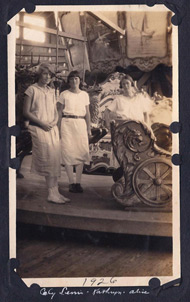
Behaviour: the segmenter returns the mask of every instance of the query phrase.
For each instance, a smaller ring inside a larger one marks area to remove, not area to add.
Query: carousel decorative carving
[[[131,59],[130,62],[131,65],[135,65],[136,66],[141,70],[145,72],[148,72],[153,70],[158,64],[163,63],[168,63],[168,59],[161,59],[158,57],[149,57],[147,58],[139,58]]]
[[[172,16],[170,12],[163,12],[162,14],[154,13],[154,18],[152,13],[150,14],[147,12],[137,13],[129,12],[126,14],[127,24],[127,28],[126,37],[127,41],[126,52],[127,57],[131,65],[137,66],[141,71],[147,72],[152,71],[157,65],[162,64],[166,65],[171,66],[172,62],[171,47],[171,34],[172,30],[171,23],[171,18]],[[162,26],[164,23],[164,27]]]
[[[118,161],[123,171],[123,176],[112,187],[112,192],[113,196],[118,203],[127,208],[130,207],[147,206],[156,208],[171,207],[172,187],[172,169],[170,157],[171,157],[169,152],[156,146],[156,139],[151,129],[150,129],[144,124],[137,121],[128,120],[126,121],[111,122],[111,134],[113,150],[114,154]]]

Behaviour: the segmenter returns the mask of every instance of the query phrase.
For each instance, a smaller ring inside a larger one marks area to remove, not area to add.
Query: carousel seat
[[[108,133],[108,129],[104,128],[92,128],[91,131],[92,134],[90,138],[89,139],[89,144],[95,144]]]
[[[171,211],[172,189],[172,170],[171,161],[172,135],[168,126],[171,122],[172,110],[172,100],[163,96],[157,103],[154,97],[152,99],[152,108],[150,114],[151,129],[144,124],[134,120],[116,121],[111,123],[111,127],[109,129],[110,121],[107,109],[112,103],[117,95],[121,95],[120,81],[125,74],[117,72],[107,78],[103,83],[98,85],[102,87],[100,92],[91,94],[90,99],[91,116],[93,119],[93,123],[97,123],[100,128],[109,128],[108,133],[96,143],[91,143],[90,147],[91,163],[88,172],[93,173],[100,168],[104,168],[106,174],[110,170],[114,183],[111,190],[114,198],[121,206],[135,210],[140,207],[161,211]]]
[[[172,134],[169,128],[169,126],[163,123],[154,123],[151,127],[153,131],[156,138],[156,145],[161,148],[167,151],[171,152],[172,146]]]
[[[153,127],[158,137],[162,137],[165,132],[167,133],[167,137],[159,140],[159,147],[156,143],[156,138],[152,130],[142,123],[134,120],[129,120],[125,121],[111,122],[111,137],[114,154],[119,163],[120,167],[115,173],[115,183],[112,187],[112,195],[118,203],[126,208],[131,207],[145,206],[152,208],[171,208],[172,190],[172,176],[171,153],[160,146],[162,141],[162,147],[165,146],[170,150],[171,138],[171,134],[168,136],[169,126],[167,129],[166,125],[158,125]]]

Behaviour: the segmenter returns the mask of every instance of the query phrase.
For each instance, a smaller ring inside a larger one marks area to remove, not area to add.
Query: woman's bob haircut
[[[77,77],[80,79],[80,83],[81,82],[81,78],[79,72],[76,70],[74,70],[70,72],[67,78],[67,83],[69,83],[70,79],[70,78]]]

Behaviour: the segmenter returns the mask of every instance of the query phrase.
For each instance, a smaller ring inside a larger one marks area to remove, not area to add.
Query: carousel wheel
[[[134,173],[132,182],[134,191],[141,201],[147,205],[160,207],[165,205],[171,201],[172,197],[172,167],[170,161],[165,159],[159,158],[153,158],[144,161],[137,167]]]

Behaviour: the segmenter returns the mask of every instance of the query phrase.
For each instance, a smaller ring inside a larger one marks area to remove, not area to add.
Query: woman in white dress
[[[60,95],[58,105],[59,119],[59,123],[61,142],[61,147],[62,161],[65,166],[66,171],[69,181],[69,191],[75,193],[82,193],[83,189],[81,186],[81,179],[83,168],[84,162],[89,163],[90,158],[89,153],[89,145],[88,141],[91,134],[90,120],[89,105],[89,98],[88,94],[80,89],[80,77],[78,71],[72,71],[68,76],[68,83],[70,87],[68,90],[63,91]],[[76,184],[74,180],[73,167],[75,167],[76,171]]]
[[[23,112],[24,116],[29,120],[29,131],[31,132],[32,140],[32,164],[31,171],[40,175],[45,176],[46,182],[48,189],[48,201],[56,203],[64,203],[69,200],[69,199],[60,194],[58,190],[58,178],[60,175],[60,144],[59,133],[57,125],[58,119],[58,114],[56,106],[56,102],[55,91],[48,86],[51,79],[51,70],[48,64],[43,63],[39,66],[38,75],[38,81],[34,84],[28,87],[28,88],[25,92],[25,96]]]
[[[109,120],[107,122],[107,126],[109,126],[108,123],[112,120],[124,120],[128,119],[135,120],[148,124],[149,124],[149,115],[151,111],[152,103],[150,98],[148,94],[144,92],[139,91],[135,85],[134,81],[133,80],[129,75],[125,75],[122,79],[120,83],[120,85],[123,90],[123,94],[116,97],[111,104],[107,109],[109,113],[108,116],[109,116]]]

